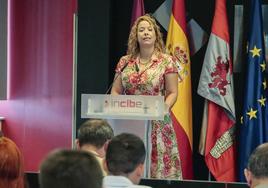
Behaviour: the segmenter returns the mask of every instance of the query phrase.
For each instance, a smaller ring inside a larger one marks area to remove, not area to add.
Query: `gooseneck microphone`
[[[135,63],[135,69],[137,73],[139,72],[139,68],[136,62]]]
[[[109,93],[115,81],[118,79],[119,75],[121,75],[121,74],[126,67],[128,66],[128,62],[125,63],[125,64],[117,74],[116,77],[114,77],[113,81],[110,85],[106,92],[104,93],[107,94],[108,94],[108,91]]]

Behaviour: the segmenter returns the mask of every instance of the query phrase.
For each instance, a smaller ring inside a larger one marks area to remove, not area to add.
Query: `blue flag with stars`
[[[242,113],[240,130],[239,143],[239,181],[245,181],[244,170],[247,166],[248,159],[253,150],[259,145],[263,143],[268,141],[268,120],[267,85],[267,81],[265,55],[265,50],[263,33],[262,12],[260,0],[251,0],[250,20],[249,31],[248,45],[247,62],[246,61],[247,67],[245,93],[244,104]]]

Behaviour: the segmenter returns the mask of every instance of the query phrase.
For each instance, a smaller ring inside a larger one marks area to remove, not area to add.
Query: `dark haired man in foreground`
[[[132,134],[124,133],[116,136],[109,142],[106,154],[106,163],[109,174],[108,176],[104,177],[103,184],[104,188],[114,188],[137,187],[148,187],[134,184],[138,184],[144,172],[144,164],[146,152],[145,151],[145,147],[143,141],[138,137]]]
[[[57,150],[50,153],[44,160],[41,165],[39,179],[40,188],[102,188],[102,181],[103,175],[99,164],[95,157],[87,152],[74,150]]]

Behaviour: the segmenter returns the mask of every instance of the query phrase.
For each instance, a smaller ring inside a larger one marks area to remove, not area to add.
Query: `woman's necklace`
[[[151,63],[151,58],[147,59],[145,59],[139,58],[138,69],[140,71],[137,71],[141,73],[139,74],[142,74],[150,67]]]
[[[150,61],[152,59],[140,59],[140,61],[139,61],[141,65],[147,65]]]

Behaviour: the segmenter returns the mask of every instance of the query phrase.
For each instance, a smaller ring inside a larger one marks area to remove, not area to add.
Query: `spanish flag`
[[[178,93],[178,97],[176,102],[171,110],[171,115],[173,123],[174,128],[176,132],[178,147],[180,154],[181,164],[183,179],[193,179],[192,156],[192,150],[193,146],[192,139],[192,102],[191,79],[190,56],[188,43],[186,35],[186,23],[185,4],[184,0],[174,0],[173,2],[167,38],[166,46],[168,53],[172,55],[177,58],[179,75]]]

